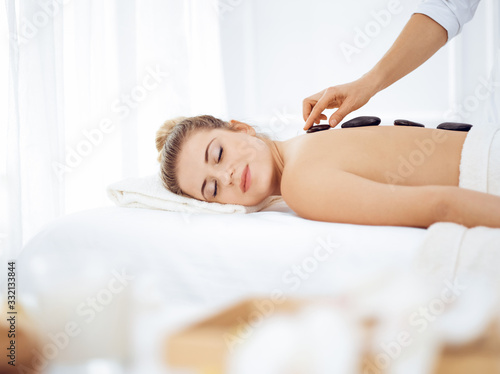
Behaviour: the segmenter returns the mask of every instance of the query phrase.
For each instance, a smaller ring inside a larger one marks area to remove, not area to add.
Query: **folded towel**
[[[459,187],[475,190],[481,192],[500,195],[500,122],[486,121],[485,122],[476,124],[471,128],[464,142],[461,154],[459,183]]]
[[[496,88],[500,82],[500,49],[497,49],[494,61],[494,66],[488,80],[488,95],[485,110],[473,114],[473,126],[468,133],[462,148],[460,169],[459,186],[465,188],[491,194],[500,195],[500,92]]]
[[[116,205],[126,207],[146,208],[179,212],[232,213],[249,213],[259,211],[275,203],[282,201],[282,197],[278,195],[273,195],[268,197],[258,204],[253,206],[248,206],[233,204],[223,204],[212,202],[201,201],[196,199],[182,196],[175,194],[165,188],[158,173],[144,177],[135,177],[129,178],[119,181],[107,186],[107,195]]]
[[[500,317],[500,273],[497,266],[500,262],[500,228],[493,228],[482,226],[468,228],[462,225],[450,222],[436,222],[429,227],[413,262],[414,268],[422,277],[422,281],[430,285],[440,293],[443,304],[468,304],[482,314],[482,318],[469,317],[468,327],[461,326],[462,332],[456,331],[454,338],[464,341],[471,339],[478,333],[486,328],[488,324],[495,316]],[[447,300],[447,298],[457,299],[455,301]]]

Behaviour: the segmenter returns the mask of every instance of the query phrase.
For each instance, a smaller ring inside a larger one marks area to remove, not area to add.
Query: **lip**
[[[242,173],[240,184],[240,188],[244,194],[248,189],[250,180],[249,175],[249,166],[247,165],[244,169]]]

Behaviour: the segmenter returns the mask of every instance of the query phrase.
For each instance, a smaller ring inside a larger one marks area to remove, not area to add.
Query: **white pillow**
[[[159,173],[147,176],[128,178],[114,183],[106,187],[108,196],[116,205],[124,207],[131,207],[157,209],[178,212],[195,212],[218,213],[249,213],[259,211],[276,203],[283,201],[282,197],[278,195],[273,195],[268,197],[258,204],[253,206],[246,206],[234,204],[222,204],[214,202],[207,202],[175,194],[165,188],[162,183]]]

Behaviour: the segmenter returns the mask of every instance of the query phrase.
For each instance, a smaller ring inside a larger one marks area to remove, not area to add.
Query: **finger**
[[[335,111],[330,117],[329,123],[331,127],[334,127],[342,121],[346,115],[347,115],[352,112],[351,111],[348,107],[347,105],[341,105],[338,110]]]
[[[326,109],[327,104],[326,103],[327,101],[323,96],[314,106],[309,116],[306,121],[306,123],[303,129],[307,130],[312,126],[313,122],[318,123],[319,123],[318,117],[322,114],[323,110]]]
[[[310,114],[314,106],[315,100],[314,102],[308,98],[303,101],[303,117],[304,121],[306,121]]]

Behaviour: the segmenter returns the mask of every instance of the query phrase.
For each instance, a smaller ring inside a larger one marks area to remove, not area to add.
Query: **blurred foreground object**
[[[461,346],[439,344],[437,334],[421,334],[420,343],[426,343],[420,347],[418,342],[413,343],[413,351],[429,349],[430,354],[410,354],[412,338],[399,334],[400,340],[386,342],[385,357],[379,353],[373,352],[373,338],[385,327],[383,321],[363,313],[351,313],[353,304],[342,298],[291,299],[277,305],[266,299],[254,298],[245,300],[223,311],[179,331],[168,337],[165,347],[165,360],[170,369],[189,369],[196,373],[226,374],[275,373],[305,374],[348,373],[378,374],[393,373],[463,374],[467,373],[500,374],[500,331],[498,321],[494,321],[477,339]],[[406,355],[413,361],[411,371],[403,371],[401,366],[385,362],[386,358],[396,360]],[[403,344],[397,350],[397,341]]]

